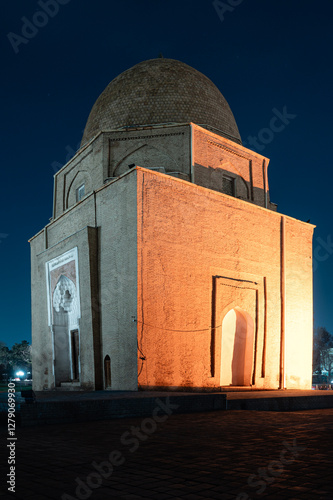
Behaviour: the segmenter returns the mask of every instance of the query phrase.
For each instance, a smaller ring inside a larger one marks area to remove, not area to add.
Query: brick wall
[[[139,383],[143,386],[220,386],[220,372],[211,377],[211,366],[212,278],[216,275],[237,279],[253,276],[253,281],[265,279],[266,287],[258,300],[260,316],[266,319],[266,329],[261,324],[258,330],[256,361],[257,376],[256,385],[262,388],[278,388],[280,375],[281,323],[281,215],[234,198],[159,174],[138,169],[138,298]],[[293,366],[288,362],[288,381],[298,376],[297,388],[308,388],[309,361],[311,356],[312,323],[309,315],[303,317],[303,311],[312,311],[312,296],[310,292],[311,274],[311,265],[304,266],[304,260],[310,261],[313,226],[288,218],[284,250],[286,257],[286,295],[287,307],[292,309],[293,323],[299,324],[297,352],[290,352],[290,346],[287,340],[287,359],[293,356],[295,360]],[[221,325],[224,313],[236,305],[227,293],[221,296],[221,315],[217,322]],[[216,332],[215,350],[221,343],[221,327]],[[300,279],[297,283],[291,284],[289,273],[297,273]],[[295,334],[288,325],[286,332],[287,339]],[[265,377],[261,377],[264,358],[265,362]],[[288,308],[286,318],[289,326],[290,313]],[[302,367],[302,360],[306,360],[306,367]],[[301,341],[301,329],[305,342]],[[145,360],[140,359],[142,353]]]

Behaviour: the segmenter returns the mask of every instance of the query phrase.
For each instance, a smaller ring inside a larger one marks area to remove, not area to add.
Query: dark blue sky
[[[316,326],[325,326],[333,333],[332,301],[333,257],[332,205],[331,201],[333,178],[331,154],[333,102],[331,95],[333,86],[332,51],[333,45],[332,24],[333,4],[328,0],[322,2],[279,0],[229,0],[219,2],[222,10],[219,16],[210,0],[129,0],[123,1],[91,0],[59,0],[57,13],[52,16],[36,14],[47,0],[18,0],[7,3],[1,14],[1,188],[0,253],[2,266],[1,281],[1,339],[9,345],[24,339],[31,341],[30,291],[30,257],[28,239],[45,226],[52,214],[53,177],[55,165],[63,165],[77,148],[91,107],[106,85],[117,75],[140,61],[157,57],[161,51],[164,57],[179,59],[204,73],[216,84],[228,101],[235,116],[243,141],[248,143],[249,135],[259,138],[260,153],[270,158],[269,177],[271,200],[277,203],[280,212],[317,225],[314,238],[314,317]],[[276,110],[291,115],[283,130],[272,133],[268,128]],[[39,299],[44,300],[45,290],[41,286]],[[40,26],[26,28],[27,21]]]

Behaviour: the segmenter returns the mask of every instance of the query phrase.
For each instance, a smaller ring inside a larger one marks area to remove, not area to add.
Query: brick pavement
[[[163,422],[154,423],[151,419],[128,419],[45,426],[38,428],[22,428],[17,430],[17,491],[15,496],[4,492],[0,498],[16,498],[21,500],[74,499],[123,499],[128,500],[151,499],[236,499],[240,500],[265,498],[276,499],[333,499],[332,463],[333,409],[286,413],[245,411],[212,412],[170,416]],[[114,464],[112,474],[110,464],[101,471],[107,477],[98,488],[93,487],[102,481],[92,463],[100,464],[111,459]],[[2,443],[1,454],[6,462],[7,452],[5,445],[6,430],[1,428]],[[140,429],[139,438],[133,438],[133,426]],[[81,479],[81,489],[76,492],[77,478]],[[2,485],[8,467],[2,468]],[[86,490],[82,485],[88,482],[92,488]]]

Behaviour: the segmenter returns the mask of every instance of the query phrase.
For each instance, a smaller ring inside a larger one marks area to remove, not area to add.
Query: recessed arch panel
[[[171,171],[178,171],[179,169],[178,164],[171,156],[161,149],[147,144],[144,144],[132,151],[119,161],[113,172],[113,176],[117,177],[123,174],[129,170],[129,165],[133,164],[145,168],[154,168],[163,167],[166,172]]]
[[[84,197],[92,191],[92,182],[90,173],[86,170],[81,170],[77,172],[77,173],[70,184],[66,196],[65,205],[65,209],[69,208],[77,203],[78,199],[77,198],[77,191],[80,187],[84,185]]]

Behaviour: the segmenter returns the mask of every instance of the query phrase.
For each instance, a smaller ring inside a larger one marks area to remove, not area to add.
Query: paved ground
[[[16,498],[22,500],[124,499],[128,500],[151,499],[236,499],[240,500],[265,498],[278,499],[333,499],[332,461],[333,455],[333,409],[307,411],[288,413],[231,411],[175,415],[164,413],[161,408],[155,415],[155,419],[130,419],[45,426],[38,428],[22,428],[17,430],[16,471],[17,486],[15,496],[4,491],[1,498]],[[1,463],[5,465],[2,469],[2,486],[8,473],[6,439],[6,429],[2,429]],[[110,460],[114,462],[113,471],[110,463],[99,464]]]

